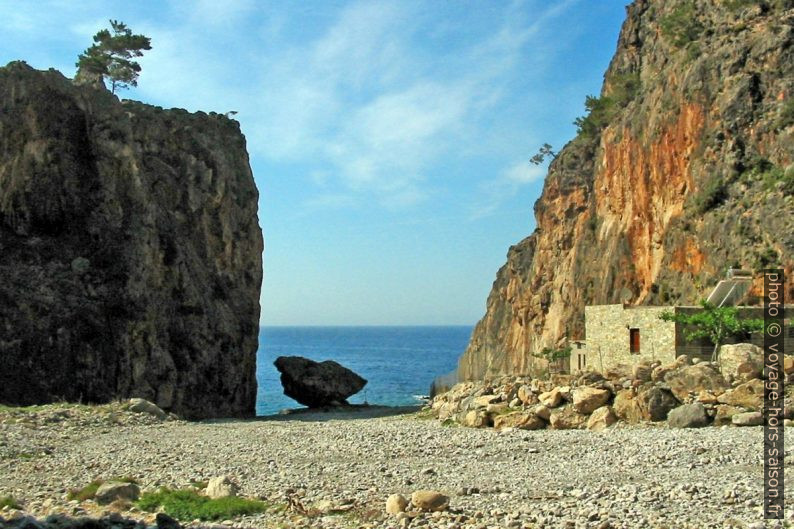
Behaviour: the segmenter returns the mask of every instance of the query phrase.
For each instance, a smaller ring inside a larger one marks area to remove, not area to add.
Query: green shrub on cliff
[[[727,179],[719,175],[712,175],[705,183],[705,185],[692,197],[695,213],[702,214],[715,208],[724,202],[728,196],[728,187],[730,183]]]
[[[634,73],[612,75],[607,81],[608,93],[599,97],[587,96],[585,102],[586,115],[578,118],[574,121],[579,135],[589,138],[593,137],[614,120],[626,105],[638,95],[641,85],[639,75]]]
[[[704,30],[703,26],[696,17],[697,12],[694,1],[689,1],[682,4],[673,9],[671,13],[660,20],[661,34],[677,48],[684,48],[690,43],[698,39]]]
[[[794,98],[790,98],[785,101],[780,109],[776,124],[778,128],[782,129],[794,124]]]

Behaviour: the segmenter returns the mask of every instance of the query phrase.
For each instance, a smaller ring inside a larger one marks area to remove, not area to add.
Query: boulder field
[[[588,372],[575,376],[558,374],[544,380],[522,376],[505,376],[487,380],[458,383],[447,392],[436,396],[428,405],[434,416],[442,421],[470,427],[492,427],[500,430],[510,428],[527,430],[550,429],[586,429],[600,431],[619,423],[667,423],[670,427],[737,426],[752,426],[762,424],[764,419],[759,413],[764,403],[764,384],[761,379],[763,350],[751,344],[723,345],[717,364],[681,356],[670,364],[651,363],[617,367],[604,373]],[[787,396],[784,416],[786,420],[794,419],[794,409]],[[794,364],[787,358],[784,367],[787,379],[794,376]]]

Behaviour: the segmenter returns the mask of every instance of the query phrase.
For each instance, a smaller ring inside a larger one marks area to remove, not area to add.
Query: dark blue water
[[[333,360],[351,369],[366,379],[368,383],[362,391],[350,398],[348,402],[390,405],[408,405],[421,403],[414,396],[428,394],[431,383],[436,376],[450,372],[454,369],[470,338],[472,327],[464,326],[424,327],[261,327],[260,332],[260,345],[257,358],[257,378],[258,382],[257,415],[276,414],[280,409],[301,407],[298,403],[284,395],[278,372],[272,364],[278,356],[302,356],[316,361]]]

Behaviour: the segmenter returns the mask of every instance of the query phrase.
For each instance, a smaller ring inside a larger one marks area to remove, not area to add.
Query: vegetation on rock
[[[632,73],[613,75],[608,81],[610,88],[609,92],[599,97],[587,96],[585,100],[586,115],[578,118],[574,122],[577,128],[577,134],[590,139],[595,136],[621,113],[626,104],[635,98],[639,92],[641,84],[638,74]]]
[[[668,15],[662,18],[660,22],[661,34],[675,46],[679,48],[684,48],[689,44],[699,39],[704,29],[703,25],[699,22],[696,16],[697,12],[694,1],[689,1],[678,6]]]
[[[131,59],[143,56],[143,50],[151,50],[150,39],[140,34],[134,35],[122,21],[110,20],[112,32],[107,29],[100,30],[93,38],[95,44],[88,48],[80,55],[76,64],[78,68],[78,76],[97,76],[110,81],[113,94],[117,88],[127,88],[131,86],[137,86],[137,79],[141,70],[140,64]]]

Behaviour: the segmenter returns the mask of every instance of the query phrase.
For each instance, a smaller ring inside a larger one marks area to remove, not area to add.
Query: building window
[[[630,331],[630,353],[635,354],[640,354],[640,330],[633,327]]]
[[[583,370],[586,366],[586,357],[584,354],[580,353],[577,355],[578,359],[578,368],[579,370]]]

